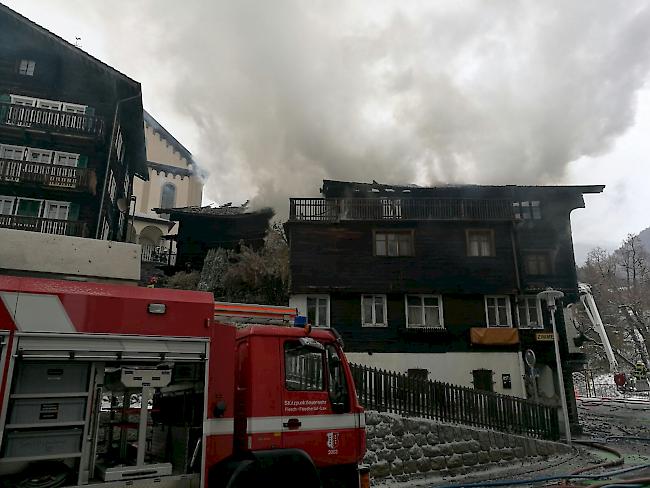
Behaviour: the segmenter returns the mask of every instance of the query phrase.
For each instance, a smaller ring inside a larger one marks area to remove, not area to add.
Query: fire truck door
[[[353,463],[357,447],[357,440],[354,415],[348,412],[344,397],[332,395],[334,385],[331,377],[330,364],[335,367],[336,362],[328,346],[324,346],[316,341],[305,338],[298,341],[288,339],[283,346],[284,370],[284,378],[282,412],[282,445],[286,448],[297,448],[306,451],[318,467],[344,463],[348,456]],[[338,402],[343,399],[343,406]]]

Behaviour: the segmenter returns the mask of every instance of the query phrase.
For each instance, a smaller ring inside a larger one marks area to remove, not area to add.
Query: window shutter
[[[77,166],[77,167],[82,168],[87,168],[88,159],[87,155],[80,155],[78,159]]]
[[[79,220],[79,213],[80,207],[78,203],[70,203],[69,208],[68,216],[68,220],[75,221]]]

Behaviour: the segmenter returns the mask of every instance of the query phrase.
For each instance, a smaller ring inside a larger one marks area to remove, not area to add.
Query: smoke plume
[[[581,1],[454,0],[449,2],[248,0],[161,0],[98,2],[76,0],[77,14],[104,26],[113,62],[143,84],[148,104],[165,105],[195,132],[194,154],[211,173],[204,192],[215,201],[243,201],[253,196],[256,206],[274,206],[280,215],[287,214],[288,197],[316,195],[322,179],[430,184],[447,182],[541,184],[562,182],[568,165],[580,157],[604,154],[634,121],[636,94],[645,83],[650,63],[650,7],[643,0]]]

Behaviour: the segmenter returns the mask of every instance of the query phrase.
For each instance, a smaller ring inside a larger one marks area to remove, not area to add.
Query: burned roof
[[[351,182],[332,180],[323,180],[321,191],[322,195],[327,198],[346,198],[382,196],[386,197],[407,194],[412,197],[430,197],[461,196],[479,198],[500,198],[530,194],[536,195],[566,193],[576,194],[601,193],[606,185],[489,185],[467,184],[443,184],[427,187],[405,184],[395,185],[380,183],[374,180],[370,183],[358,182]]]
[[[175,208],[154,208],[153,210],[159,214],[169,214],[172,221],[181,218],[189,216],[204,217],[239,217],[255,215],[269,215],[269,218],[275,215],[273,209],[267,207],[256,210],[249,210],[247,201],[243,204],[238,206],[234,206],[230,203],[215,207],[211,206],[195,206]]]

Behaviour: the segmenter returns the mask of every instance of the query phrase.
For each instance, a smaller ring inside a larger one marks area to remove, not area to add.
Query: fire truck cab
[[[267,315],[295,317],[288,308],[214,303],[209,293],[0,276],[0,482],[5,486],[87,486],[236,487],[272,483],[284,486],[359,486],[357,467],[365,452],[365,429],[363,409],[359,406],[348,364],[334,330],[258,324]],[[229,314],[254,323],[234,325],[223,318]]]

